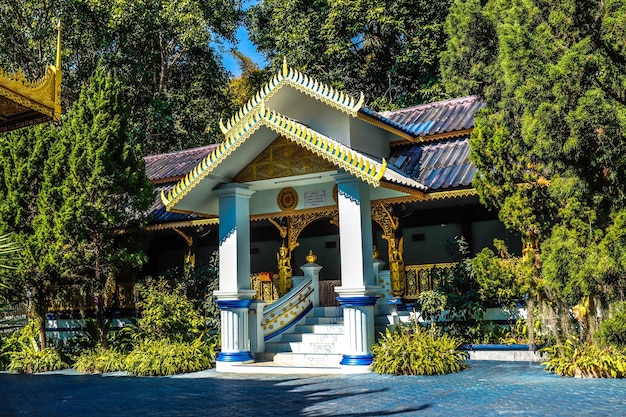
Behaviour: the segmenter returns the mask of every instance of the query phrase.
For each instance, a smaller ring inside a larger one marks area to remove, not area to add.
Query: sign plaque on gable
[[[322,207],[327,205],[326,199],[326,195],[325,190],[315,190],[317,191],[305,192],[304,195],[304,207],[309,208]]]

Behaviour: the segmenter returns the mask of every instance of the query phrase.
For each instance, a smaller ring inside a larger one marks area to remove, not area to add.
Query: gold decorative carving
[[[265,102],[275,95],[283,85],[287,85],[307,95],[349,115],[356,117],[358,111],[364,103],[364,96],[362,92],[358,101],[344,93],[317,81],[287,66],[285,61],[281,70],[265,84],[259,92],[255,95],[230,118],[225,124],[220,119],[220,128],[225,135],[233,130],[239,130],[246,122],[247,116],[252,113],[265,106]]]
[[[407,141],[412,142],[413,140],[413,136],[397,128],[395,128],[372,117],[363,113],[358,113],[358,118],[381,129],[394,134],[404,139],[403,143],[407,143]]]
[[[146,230],[150,231],[165,230],[179,228],[191,227],[195,227],[209,225],[219,225],[219,218],[211,218],[209,219],[203,219],[187,221],[157,224],[146,226]]]
[[[327,217],[333,218],[338,217],[338,211],[336,207],[328,207],[326,208],[321,208],[314,211],[310,210],[306,211],[298,211],[299,215],[297,216],[292,216],[290,220],[289,231],[289,236],[288,240],[289,250],[292,251],[300,245],[297,241],[300,234],[309,224],[319,219]]]
[[[245,168],[233,178],[233,182],[243,183],[247,182],[301,175],[329,171],[337,169],[332,163],[319,157],[283,136],[279,136]]]
[[[297,207],[298,201],[298,195],[295,189],[291,187],[287,187],[282,189],[279,193],[277,199],[277,203],[279,208],[284,211],[293,210]]]
[[[371,210],[372,221],[373,220],[380,226],[383,231],[383,238],[387,240],[389,236],[394,236],[395,230],[399,227],[399,222],[397,217],[392,216],[389,210],[385,204],[373,204]]]
[[[263,272],[259,273],[251,274],[250,279],[250,288],[256,291],[255,299],[263,301],[270,304],[277,300],[279,297],[277,289],[274,283],[274,275],[270,272]]]
[[[478,195],[477,191],[474,188],[455,190],[439,192],[434,192],[426,194],[426,200],[438,200],[452,198],[459,198],[473,196]]]
[[[421,292],[438,289],[442,283],[440,278],[442,274],[448,270],[456,267],[457,263],[454,262],[450,263],[425,264],[415,265],[408,265],[405,267],[406,275],[406,292],[404,298],[407,299],[417,299]]]

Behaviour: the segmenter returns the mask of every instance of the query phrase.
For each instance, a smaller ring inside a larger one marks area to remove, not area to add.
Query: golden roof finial
[[[61,38],[62,26],[61,21],[59,18],[57,25],[58,34],[57,37],[57,47],[56,66],[57,70],[61,69]]]
[[[288,67],[286,57],[284,57],[283,60],[283,64],[282,68],[283,76],[285,76],[285,78],[288,74]]]

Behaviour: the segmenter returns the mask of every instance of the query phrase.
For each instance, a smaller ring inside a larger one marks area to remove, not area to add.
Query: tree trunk
[[[95,296],[96,306],[96,316],[98,325],[99,341],[102,350],[106,350],[108,347],[105,328],[105,319],[103,303],[103,296],[99,293]]]
[[[39,345],[42,350],[46,348],[45,316],[47,312],[47,303],[44,296],[39,293],[40,292],[35,291],[31,298],[31,302],[29,306],[29,319],[34,321],[37,325],[39,337]]]
[[[527,332],[529,348],[533,349],[535,344],[534,323],[534,310],[535,302],[530,295],[527,301]]]

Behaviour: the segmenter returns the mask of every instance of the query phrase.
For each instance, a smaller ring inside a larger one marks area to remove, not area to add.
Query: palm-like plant
[[[21,256],[22,251],[22,247],[19,242],[17,242],[13,233],[9,233],[0,235],[0,279],[6,277],[6,270],[16,270],[18,267],[18,262]],[[0,288],[7,286],[0,280]]]

